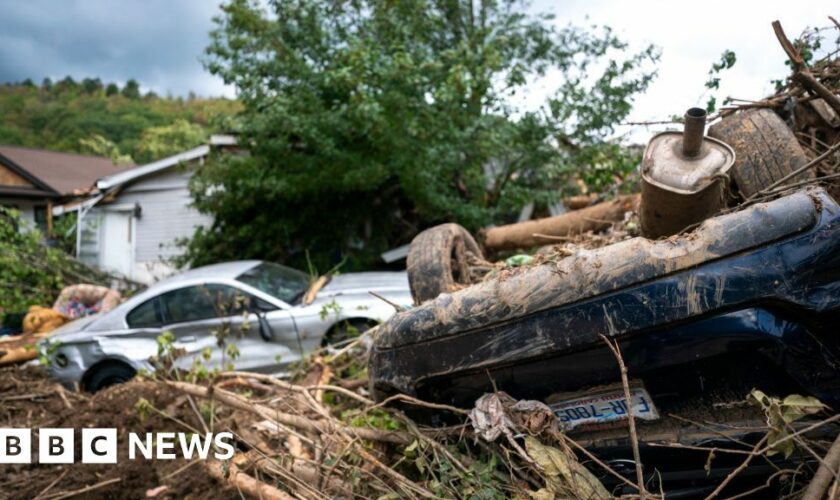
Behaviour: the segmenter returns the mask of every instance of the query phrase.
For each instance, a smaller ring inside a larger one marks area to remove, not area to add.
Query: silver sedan
[[[311,286],[309,276],[291,268],[263,261],[237,261],[197,268],[157,283],[109,312],[77,320],[62,327],[38,347],[47,360],[51,375],[65,385],[92,391],[131,379],[139,369],[151,370],[150,357],[158,355],[162,338],[168,338],[172,348],[183,354],[175,360],[176,367],[189,369],[198,357],[207,367],[266,372],[277,372],[327,342],[338,342],[354,332],[385,320],[395,312],[395,307],[412,304],[406,273],[402,272],[372,272],[334,275],[307,304],[302,300]],[[228,344],[235,344],[235,354]]]

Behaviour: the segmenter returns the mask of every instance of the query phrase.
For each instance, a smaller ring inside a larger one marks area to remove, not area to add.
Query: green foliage
[[[38,347],[38,361],[41,366],[48,367],[51,365],[54,353],[55,354],[63,344],[59,340],[51,339],[44,339]]]
[[[319,316],[322,321],[325,321],[332,313],[338,320],[342,311],[341,307],[334,299],[329,302],[323,305],[319,312]]]
[[[93,133],[90,137],[79,140],[80,149],[83,153],[110,158],[115,164],[128,165],[133,163],[133,158],[129,155],[122,154],[118,146],[101,135]]]
[[[443,221],[457,221],[474,230],[489,223],[506,221],[529,201],[548,203],[575,189],[571,181],[597,168],[608,169],[623,152],[608,141],[615,125],[628,116],[635,95],[646,89],[654,75],[647,69],[659,56],[653,46],[634,54],[608,29],[555,28],[549,15],[529,15],[520,0],[469,2],[465,0],[387,2],[379,0],[335,3],[324,0],[280,0],[269,3],[267,13],[256,1],[234,0],[224,6],[207,53],[206,68],[237,88],[243,106],[241,143],[249,145],[251,156],[233,156],[211,163],[194,178],[193,191],[199,209],[215,216],[215,226],[198,231],[190,244],[188,258],[197,264],[223,259],[259,257],[303,266],[307,247],[316,266],[326,267],[346,256],[351,269],[374,263],[381,251],[408,241],[421,228]],[[519,104],[531,84],[551,74],[562,82],[537,110]]]
[[[791,423],[809,415],[813,415],[828,408],[815,397],[804,396],[793,394],[781,399],[772,397],[755,388],[746,399],[764,410],[770,430],[768,436],[768,444],[771,448],[769,455],[781,452],[787,458],[793,453],[795,442],[788,437],[791,431]]]
[[[200,99],[162,98],[149,94],[141,97],[138,82],[130,80],[122,90],[113,82],[105,85],[98,79],[85,79],[79,84],[69,77],[54,84],[47,78],[39,88],[27,82],[0,86],[0,144],[14,144],[55,150],[103,155],[118,161],[132,161],[139,164],[157,160],[163,155],[199,145],[209,133],[236,127],[230,120],[241,108],[238,102],[225,99]]]
[[[179,118],[169,125],[151,127],[143,131],[136,154],[143,158],[162,158],[176,154],[206,142],[208,138],[207,131],[203,126],[189,122],[183,118]]]
[[[395,431],[403,429],[403,425],[387,411],[383,409],[378,408],[365,410],[351,409],[341,413],[341,419],[352,426],[361,427],[370,427],[381,430]]]
[[[46,247],[41,243],[41,235],[37,230],[25,231],[18,230],[27,223],[21,220],[17,211],[4,207],[0,207],[0,312],[25,312],[30,305],[45,305],[50,306],[65,283],[55,269],[61,269],[68,257],[59,250]]]
[[[711,91],[715,91],[719,89],[720,83],[720,73],[733,67],[737,59],[736,55],[733,51],[726,49],[721,55],[719,61],[713,63],[708,73],[708,79],[704,86]],[[706,109],[708,113],[714,112],[716,108],[716,104],[717,100],[714,94],[708,98]]]

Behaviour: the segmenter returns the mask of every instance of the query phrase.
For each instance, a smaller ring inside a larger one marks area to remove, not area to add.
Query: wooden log
[[[622,221],[627,211],[637,210],[639,202],[639,194],[620,196],[613,200],[600,203],[589,207],[552,217],[490,228],[483,230],[483,241],[485,248],[492,250],[508,250],[520,248],[528,248],[542,245],[551,242],[538,235],[544,235],[556,237],[563,237],[581,234],[588,231],[596,231],[605,229],[617,222]]]
[[[563,205],[569,210],[577,210],[585,208],[594,204],[597,200],[597,196],[593,195],[577,195],[569,197],[563,199]]]
[[[250,498],[272,500],[293,500],[294,497],[270,485],[256,479],[240,471],[236,464],[229,462],[228,472],[227,476],[221,463],[213,461],[207,461],[204,465],[209,475],[223,483],[227,483],[233,486],[245,496]]]

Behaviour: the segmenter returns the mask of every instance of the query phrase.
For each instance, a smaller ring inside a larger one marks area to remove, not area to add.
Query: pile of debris
[[[641,170],[642,192],[606,200],[590,199],[557,217],[486,229],[477,239],[455,223],[424,231],[412,243],[407,262],[415,306],[341,347],[317,351],[284,380],[257,373],[207,371],[198,361],[188,372],[171,369],[178,351],[162,349],[156,373],[90,396],[67,393],[22,367],[0,370],[0,416],[5,427],[115,427],[127,431],[234,432],[237,452],[231,461],[200,460],[165,462],[122,461],[116,468],[76,465],[63,469],[1,465],[0,476],[23,497],[60,498],[70,495],[131,493],[149,498],[239,495],[261,499],[379,497],[664,498],[666,486],[685,496],[800,496],[810,500],[840,495],[840,418],[834,400],[825,404],[804,389],[814,387],[831,396],[837,378],[834,343],[821,343],[836,316],[840,285],[824,267],[833,266],[840,251],[834,235],[838,205],[822,190],[802,190],[813,183],[838,194],[840,135],[840,61],[835,54],[808,66],[777,24],[773,26],[795,72],[784,88],[768,99],[725,109],[704,136],[707,118],[701,109],[688,110],[683,131],[657,134],[647,148]],[[781,296],[818,320],[803,326],[792,307],[776,312],[772,302]],[[755,377],[780,391],[755,390]],[[534,254],[506,255],[501,252],[535,249]],[[576,387],[583,379],[598,381],[593,387]]]
[[[399,395],[377,403],[368,394],[364,367],[369,333],[338,352],[320,352],[300,367],[290,382],[257,373],[214,372],[209,380],[198,371],[179,373],[162,369],[148,378],[139,378],[92,395],[69,392],[50,381],[36,368],[10,367],[0,370],[0,417],[4,427],[29,427],[117,428],[124,442],[128,432],[234,433],[237,451],[231,461],[179,457],[175,460],[129,460],[121,448],[117,465],[0,465],[0,475],[11,498],[109,497],[127,495],[139,498],[258,498],[262,499],[375,497],[380,498],[608,498],[625,495],[659,498],[662,493],[638,488],[640,483],[629,479],[619,462],[606,463],[588,450],[586,434],[573,439],[559,426],[554,411],[539,401],[516,401],[500,391],[480,398],[471,411]],[[766,420],[760,430],[776,433],[771,445],[765,440],[757,447],[734,443],[731,449],[701,448],[714,472],[720,463],[772,460],[792,442],[820,450],[825,444],[819,437],[839,421],[835,414],[804,427],[796,419],[825,410],[818,402],[805,399],[778,401],[759,394],[752,397],[753,408]],[[734,486],[768,492],[763,478],[738,476],[742,469],[734,466],[707,498],[725,494]],[[779,469],[774,477],[785,479],[781,488],[775,483],[770,491],[794,493],[806,486],[799,479],[813,466],[801,452],[802,470]],[[435,414],[439,425],[425,426],[405,414]]]
[[[792,73],[775,94],[759,101],[738,101],[709,118],[703,109],[691,108],[684,116],[684,132],[663,132],[653,137],[645,151],[640,171],[642,189],[640,194],[622,195],[606,201],[596,196],[576,196],[563,200],[567,212],[556,216],[483,229],[475,239],[464,230],[447,225],[432,228],[441,234],[421,233],[415,241],[407,263],[424,280],[412,285],[418,302],[477,283],[502,271],[574,255],[580,250],[598,248],[640,235],[650,238],[670,237],[690,231],[707,218],[771,200],[811,185],[824,187],[835,198],[840,199],[840,98],[836,93],[840,85],[840,49],[832,51],[809,65],[797,49],[812,36],[823,36],[828,31],[840,31],[840,24],[830,16],[833,25],[805,34],[794,44],[788,39],[778,21],[773,23],[773,29],[790,63]],[[511,251],[532,251],[529,256],[490,262],[486,256],[508,256]],[[447,251],[453,256],[451,265],[445,264]],[[706,123],[711,123],[708,137],[704,137]]]

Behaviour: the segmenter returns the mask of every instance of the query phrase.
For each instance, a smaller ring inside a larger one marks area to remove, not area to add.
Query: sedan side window
[[[239,315],[248,309],[250,298],[241,291],[231,286],[214,284],[208,284],[183,288],[163,294],[160,298],[169,323],[179,323]]]
[[[126,322],[130,328],[154,328],[162,326],[162,319],[157,298],[153,298],[136,307],[126,315]]]

